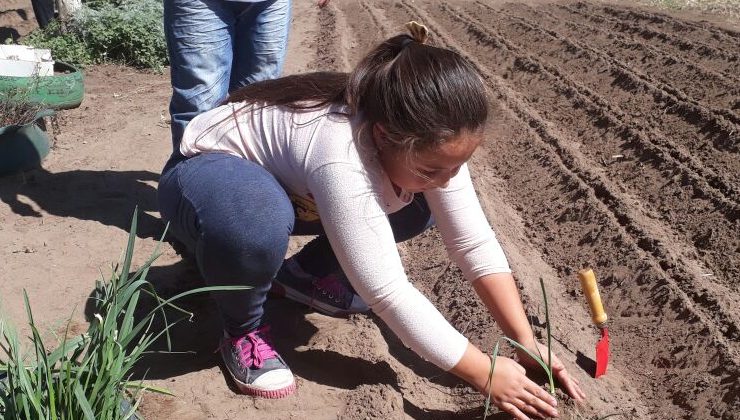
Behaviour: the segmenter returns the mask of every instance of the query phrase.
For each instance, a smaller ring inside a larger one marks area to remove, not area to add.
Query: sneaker
[[[269,326],[262,326],[256,330],[240,337],[230,337],[225,334],[219,348],[226,367],[238,387],[244,394],[266,398],[281,398],[292,394],[296,388],[294,377],[290,369],[273,347],[269,335]]]
[[[273,282],[272,292],[276,294],[304,304],[326,315],[333,316],[346,316],[353,313],[362,313],[370,310],[367,304],[356,293],[342,272],[321,278],[317,277],[304,271],[292,256],[284,262]]]

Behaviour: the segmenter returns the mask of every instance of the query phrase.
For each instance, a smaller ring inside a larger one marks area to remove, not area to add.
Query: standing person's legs
[[[291,15],[291,0],[266,0],[261,2],[249,3],[234,3],[233,8],[238,11],[238,15],[235,26],[234,49],[234,60],[230,83],[230,91],[255,82],[280,77],[282,70],[287,46]]]
[[[37,22],[40,28],[45,28],[55,17],[55,4],[54,0],[32,0],[31,2]]]
[[[221,0],[164,0],[164,25],[171,68],[172,97],[170,103],[171,125],[173,148],[173,157],[182,158],[179,152],[179,144],[186,125],[193,117],[218,105],[227,96],[232,69],[234,25],[236,20],[229,1]]]

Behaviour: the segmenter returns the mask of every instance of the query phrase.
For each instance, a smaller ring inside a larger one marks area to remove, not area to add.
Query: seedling
[[[555,390],[554,381],[551,364],[552,357],[551,344],[551,329],[549,317],[549,311],[546,290],[544,284],[544,280],[540,277],[540,282],[545,309],[545,314],[547,338],[547,344],[548,356],[546,364],[541,354],[536,355],[516,341],[508,337],[504,336],[501,338],[514,347],[525,352],[529,356],[537,362],[544,369],[549,381],[549,392],[555,396]],[[492,377],[495,365],[495,361],[499,352],[500,340],[496,341],[491,357],[491,366],[489,372],[489,377],[486,386],[487,397],[484,409],[484,420],[492,413],[489,412],[490,406],[490,401],[491,397],[490,392],[492,385]]]

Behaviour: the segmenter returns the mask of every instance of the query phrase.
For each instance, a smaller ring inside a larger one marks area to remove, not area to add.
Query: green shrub
[[[121,4],[126,2],[128,0],[82,0],[82,4],[96,10],[108,5],[116,6],[120,6]]]
[[[22,39],[21,43],[39,48],[46,48],[51,50],[55,60],[62,61],[77,65],[85,65],[94,63],[96,61],[78,34],[72,32],[62,33],[60,25],[58,21],[54,20],[44,29],[38,29],[34,31],[26,37]]]
[[[163,17],[163,6],[161,0],[135,0],[101,1],[85,3],[80,11],[69,21],[65,23],[65,31],[61,32],[59,23],[55,23],[42,30],[36,30],[22,42],[36,47],[50,48],[55,59],[81,65],[111,61],[118,62],[138,67],[160,70],[168,63],[167,51],[162,21]]]

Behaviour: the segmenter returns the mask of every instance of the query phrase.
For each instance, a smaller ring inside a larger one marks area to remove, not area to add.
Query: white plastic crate
[[[21,45],[0,45],[0,76],[24,77],[45,76],[49,76],[53,75],[54,61],[52,60],[51,51],[47,49],[37,49],[29,46]]]

